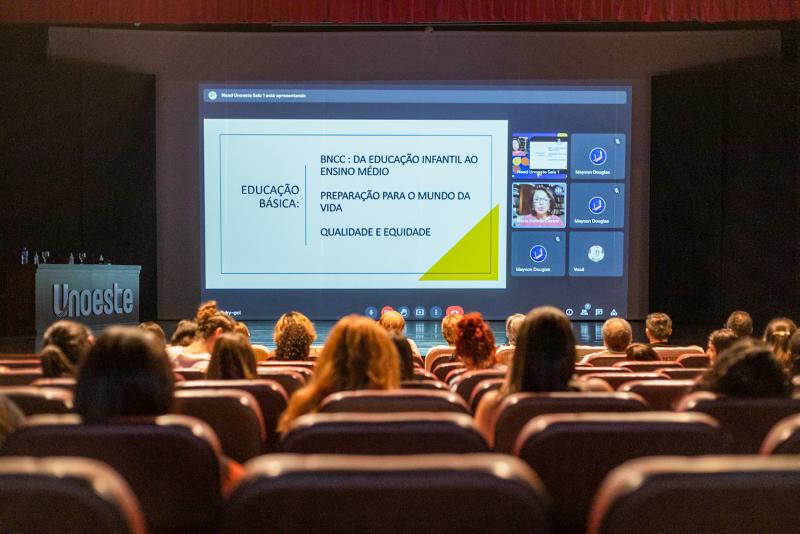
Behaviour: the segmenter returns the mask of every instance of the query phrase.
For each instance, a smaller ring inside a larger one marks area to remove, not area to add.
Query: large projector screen
[[[627,313],[629,171],[631,115],[631,85],[578,85],[483,83],[445,85],[419,84],[275,84],[263,83],[199,85],[203,234],[203,299],[216,298],[222,307],[241,319],[269,319],[296,308],[317,319],[334,319],[351,312],[376,317],[389,305],[413,320],[438,319],[452,306],[481,311],[495,320],[540,304],[554,304],[575,318],[599,320]]]

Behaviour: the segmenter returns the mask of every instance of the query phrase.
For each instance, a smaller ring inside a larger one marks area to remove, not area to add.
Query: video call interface
[[[574,320],[601,320],[627,314],[631,99],[630,85],[470,84],[278,84],[262,83],[206,83],[199,86],[199,122],[202,188],[203,299],[217,299],[223,309],[242,319],[271,319],[295,308],[318,320],[335,319],[353,312],[377,318],[386,308],[396,309],[409,320],[438,320],[452,310],[479,311],[495,321],[542,304],[556,305]]]

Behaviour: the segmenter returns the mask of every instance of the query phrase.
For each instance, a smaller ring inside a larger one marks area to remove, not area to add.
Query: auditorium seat
[[[692,353],[688,354],[684,354],[679,357],[676,362],[687,368],[707,368],[710,364],[710,358],[705,354],[697,354]]]
[[[206,371],[204,369],[194,368],[177,368],[173,370],[177,377],[182,377],[185,381],[200,380],[205,379],[206,375]]]
[[[125,478],[139,500],[151,534],[184,532],[211,533],[217,529],[221,503],[219,448],[219,441],[208,425],[194,418],[172,415],[149,418],[121,419],[117,423],[106,425],[83,425],[77,415],[48,415],[29,418],[25,426],[8,436],[0,452],[4,456],[76,456],[96,459],[109,465]]]
[[[442,358],[442,362],[448,361],[452,361],[455,348],[454,346],[434,346],[428,351],[425,357],[425,371],[431,372],[434,364],[437,363],[438,358]]]
[[[206,389],[234,389],[248,392],[254,397],[260,409],[266,433],[265,452],[273,451],[279,439],[277,431],[278,422],[281,415],[286,408],[288,402],[288,398],[284,389],[279,383],[273,380],[256,380],[205,380],[185,382],[178,385],[179,389],[185,390]]]
[[[774,425],[763,441],[760,452],[767,455],[778,454],[800,454],[800,414],[786,417]]]
[[[582,358],[578,363],[580,365],[590,365],[594,367],[608,367],[613,366],[617,363],[626,361],[626,355],[604,354],[591,354]]]
[[[11,386],[9,387],[0,387],[0,395],[4,395],[15,403],[26,416],[42,414],[61,414],[70,413],[73,408],[73,395],[71,391],[60,388],[42,388],[31,386]]]
[[[401,389],[392,390],[361,390],[337,392],[328,396],[319,404],[318,412],[330,413],[355,412],[362,413],[417,412],[449,412],[469,414],[469,409],[462,397],[450,392],[413,389],[409,390]]]
[[[604,351],[607,349],[603,346],[596,346],[576,345],[576,358],[580,359],[588,355]]]
[[[451,385],[459,376],[468,371],[467,367],[462,365],[463,366],[452,367],[447,373],[443,380],[446,384]]]
[[[439,381],[437,377],[431,373],[422,369],[416,369],[415,367],[414,371],[414,380]]]
[[[11,369],[27,368],[28,369],[41,367],[41,360],[37,357],[32,358],[19,359],[15,358],[0,358],[0,367]]]
[[[455,369],[466,369],[466,365],[461,362],[451,362],[439,364],[434,368],[433,373],[438,379],[446,383],[446,379],[449,373]]]
[[[412,353],[412,357],[413,365],[416,367],[424,370],[424,361],[422,357],[418,354],[416,353]]]
[[[655,372],[663,368],[683,368],[678,362],[660,361],[624,361],[614,364],[614,367],[630,369],[633,372]]]
[[[597,367],[593,366],[575,366],[575,374],[579,377],[588,374],[592,373],[607,372],[633,372],[629,369],[610,366]]]
[[[5,368],[0,373],[0,387],[7,386],[22,386],[29,385],[38,379],[42,378],[42,372],[40,368],[25,368],[13,369]]]
[[[450,384],[451,390],[462,397],[465,401],[469,401],[475,388],[484,381],[490,379],[501,379],[505,377],[506,372],[495,369],[484,369],[469,371],[463,373],[454,379]]]
[[[472,413],[475,413],[480,402],[484,395],[490,391],[496,390],[500,389],[505,382],[505,378],[498,378],[494,379],[490,379],[484,380],[477,384],[473,390],[469,402],[469,406]]]
[[[308,360],[267,360],[269,361],[258,362],[258,366],[263,367],[301,367],[307,369],[313,370],[315,366],[315,362]]]
[[[172,412],[197,418],[207,423],[216,434],[225,455],[238,462],[242,463],[264,452],[266,440],[265,428],[260,408],[254,397],[249,392],[233,389],[181,389],[175,392]]]
[[[580,381],[587,381],[591,379],[600,379],[608,383],[612,389],[617,390],[622,384],[636,380],[663,379],[663,376],[653,372],[618,372],[611,372],[591,373],[580,376]]]
[[[735,452],[741,454],[753,454],[758,453],[762,443],[772,427],[783,418],[800,412],[800,398],[746,398],[724,397],[708,392],[695,392],[684,397],[676,408],[680,411],[695,411],[705,413],[713,417],[719,421],[723,429],[730,433],[734,440]]]
[[[653,348],[661,360],[668,361],[675,361],[680,357],[686,354],[705,354],[702,348],[698,346],[687,346],[683,347],[679,346],[660,346],[656,345],[651,348]]]
[[[76,382],[76,378],[40,378],[34,381],[33,381],[31,385],[36,387],[59,388],[74,391]]]
[[[798,531],[797,508],[800,491],[800,456],[767,457],[749,456],[707,456],[696,458],[674,457],[641,458],[625,463],[610,474],[602,484],[592,507],[588,534],[625,534],[637,532],[652,534],[694,533],[713,534],[745,533],[780,534]]]
[[[270,531],[292,534],[332,532],[364,532],[387,533],[434,532],[440,533],[501,532],[508,534],[550,534],[552,530],[547,496],[538,478],[524,463],[513,457],[492,454],[387,456],[294,455],[265,455],[248,463],[245,479],[227,502],[223,534]]]
[[[653,410],[660,410],[671,411],[675,409],[676,405],[681,398],[688,393],[695,383],[693,380],[677,380],[665,379],[663,380],[649,380],[628,382],[619,387],[619,391],[632,393],[640,395]]]
[[[408,380],[406,381],[402,381],[400,385],[401,389],[421,389],[425,390],[450,391],[446,383],[436,380]]]
[[[580,413],[543,415],[534,419],[525,425],[516,442],[514,453],[529,464],[540,477],[553,500],[556,529],[562,533],[583,533],[586,529],[588,515],[593,496],[603,479],[612,469],[633,458],[660,455],[687,455],[724,454],[730,451],[731,443],[713,419],[703,414],[651,412],[647,413]]]
[[[259,379],[272,380],[281,385],[290,399],[293,393],[304,386],[306,382],[304,376],[295,369],[277,368],[272,368],[258,367],[257,374]]]
[[[691,380],[695,379],[701,375],[706,371],[706,368],[683,368],[676,367],[672,368],[662,368],[657,372],[667,379],[687,380],[687,379]]]
[[[592,412],[635,412],[648,410],[646,403],[639,395],[618,392],[608,393],[554,392],[550,393],[515,393],[504,399],[499,409],[495,429],[494,451],[512,454],[517,437],[524,426],[535,417],[546,414],[559,413]]]
[[[105,534],[145,534],[146,529],[138,501],[124,479],[106,464],[83,458],[54,457],[50,458],[8,457],[0,459],[0,530],[6,533],[67,534],[82,534],[90,532],[101,532]]]
[[[290,371],[298,373],[303,377],[304,383],[309,382],[313,375],[313,367],[308,366],[290,365],[271,365],[259,365],[257,368],[257,373],[260,374],[272,372],[277,372]]]
[[[282,452],[313,454],[380,454],[397,455],[401,454],[464,453],[489,452],[488,444],[474,425],[472,418],[466,414],[418,412],[399,413],[322,413],[306,414],[295,419],[284,433],[280,445]]]

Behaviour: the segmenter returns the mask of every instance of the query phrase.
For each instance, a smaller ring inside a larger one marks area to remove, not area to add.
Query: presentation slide
[[[317,319],[334,319],[351,312],[377,318],[385,307],[395,308],[409,320],[438,320],[452,307],[481,311],[493,320],[543,304],[556,305],[575,318],[598,320],[626,314],[629,174],[631,93],[629,85],[469,84],[261,84],[204,83],[199,88],[200,163],[202,180],[202,299],[213,298],[237,318],[270,319],[295,308]]]

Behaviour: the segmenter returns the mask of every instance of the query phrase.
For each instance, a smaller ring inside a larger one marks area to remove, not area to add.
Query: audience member
[[[441,328],[442,335],[449,346],[455,346],[457,338],[457,331],[456,326],[463,316],[459,314],[449,314],[442,319]]]
[[[206,372],[207,379],[237,380],[242,379],[253,379],[257,377],[256,360],[248,339],[243,334],[233,332],[220,335],[213,348]]]
[[[409,381],[414,380],[414,365],[412,349],[408,339],[396,332],[390,332],[391,339],[397,349],[400,359],[400,381]]]
[[[672,322],[670,317],[664,313],[651,313],[646,317],[645,332],[648,341],[651,346],[670,346],[669,339],[672,334]]]
[[[621,355],[625,355],[627,347],[631,344],[632,338],[632,329],[630,324],[625,319],[619,318],[612,318],[603,323],[602,332],[603,343],[606,348],[606,350],[598,354]]]
[[[791,365],[790,371],[793,376],[800,375],[800,329],[797,329],[791,336],[789,345]]]
[[[91,331],[85,326],[74,321],[62,320],[54,323],[46,330],[43,336],[43,348],[40,354],[43,378],[51,378],[70,377],[75,376],[76,369],[81,363],[93,342]]]
[[[317,361],[314,374],[308,385],[294,393],[281,419],[280,430],[285,430],[294,419],[301,415],[316,411],[319,404],[326,396],[339,391],[366,389],[391,389],[399,387],[400,375],[399,355],[387,332],[371,319],[356,315],[350,315],[341,319],[332,329]]]
[[[738,341],[718,356],[711,367],[699,378],[695,389],[710,391],[723,395],[737,397],[790,397],[792,390],[790,376],[767,344],[750,338],[745,338]]]
[[[279,360],[286,360],[299,361],[308,359],[312,342],[312,338],[308,331],[307,327],[299,323],[291,323],[284,327],[281,334],[280,339],[274,352],[274,359]]]
[[[204,367],[210,358],[215,342],[221,334],[233,331],[236,323],[232,318],[218,310],[216,301],[210,301],[200,305],[196,314],[197,331],[195,339],[189,346],[172,346],[167,349],[167,353],[174,366],[180,368],[193,366],[197,364]]]
[[[250,331],[247,325],[243,322],[237,320],[234,327],[234,332],[235,332],[244,336],[249,340],[251,336]]]
[[[791,358],[789,348],[789,340],[793,333],[797,330],[797,326],[791,319],[784,317],[780,317],[770,321],[765,329],[762,340],[768,344],[780,362],[788,369],[791,367]]]
[[[3,395],[0,395],[0,447],[7,436],[22,425],[24,422],[25,416],[13,402]]]
[[[658,361],[660,358],[654,349],[649,345],[645,343],[640,343],[632,343],[626,347],[624,353],[627,361]]]
[[[505,324],[506,343],[497,347],[498,351],[507,348],[513,348],[516,346],[516,342],[521,325],[525,317],[526,316],[520,313],[516,313],[507,317]]]
[[[724,328],[713,331],[709,336],[707,344],[706,354],[712,362],[725,350],[736,342],[741,336],[738,336],[735,331],[729,328]]]
[[[145,423],[147,419],[168,413],[173,401],[174,385],[170,362],[164,350],[150,336],[135,328],[115,326],[103,332],[88,353],[80,371],[75,389],[74,410],[81,416],[84,423],[98,425],[120,423],[132,420]],[[243,474],[243,468],[235,462],[221,458],[223,492],[229,493]]]
[[[396,333],[402,336],[405,336],[405,321],[402,315],[398,312],[394,310],[388,310],[382,314],[378,322],[378,324],[391,333]],[[413,353],[419,354],[419,350],[415,342],[406,336],[406,339],[410,345]]]
[[[179,321],[173,334],[170,340],[170,346],[189,346],[195,339],[197,331],[197,323],[193,320],[183,320]]]
[[[456,333],[455,354],[456,360],[464,363],[468,370],[486,369],[497,365],[495,341],[494,335],[480,313],[474,312],[463,316],[456,326]]]
[[[166,348],[166,337],[162,327],[155,322],[151,321],[147,321],[139,324],[138,327],[139,329],[151,333],[162,348]]]
[[[726,322],[725,327],[726,328],[733,330],[737,337],[740,338],[751,336],[753,332],[753,322],[750,314],[745,311],[738,310],[731,313]]]
[[[558,308],[547,306],[532,309],[525,318],[519,332],[515,353],[504,384],[500,389],[486,393],[479,404],[475,416],[477,425],[490,443],[494,441],[494,427],[499,408],[506,396],[519,392],[556,392],[582,388],[576,383],[571,383],[576,358],[575,339],[569,319]]]
[[[317,334],[314,326],[307,316],[300,312],[296,311],[290,311],[281,316],[276,323],[273,332],[273,340],[276,346],[281,342],[281,338],[286,327],[290,324],[300,324],[305,328],[311,338],[312,345],[317,338]],[[315,349],[311,348],[309,355],[315,356]],[[275,356],[273,351],[271,357]]]

